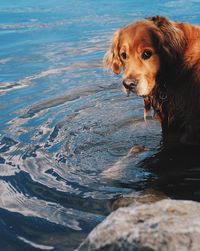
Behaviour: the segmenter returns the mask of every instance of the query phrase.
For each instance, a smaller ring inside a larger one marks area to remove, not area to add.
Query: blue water
[[[194,151],[169,149],[162,144],[160,125],[149,118],[147,125],[143,120],[143,100],[133,95],[127,99],[121,91],[120,77],[102,69],[102,58],[108,47],[113,33],[117,28],[137,19],[157,14],[164,15],[174,19],[200,24],[200,1],[151,1],[147,0],[135,1],[128,0],[120,1],[65,0],[61,1],[53,0],[34,1],[30,0],[8,0],[0,2],[0,250],[12,251],[17,250],[73,250],[97,224],[101,222],[110,211],[111,202],[118,197],[148,188],[154,188],[165,193],[173,198],[200,200],[200,163],[199,154]],[[136,144],[145,145],[145,151],[131,158],[127,158],[128,151]]]

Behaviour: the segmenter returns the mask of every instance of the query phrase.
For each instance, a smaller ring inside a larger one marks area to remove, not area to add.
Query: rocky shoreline
[[[192,201],[178,200],[172,200],[161,194],[147,193],[138,195],[134,198],[124,199],[122,198],[116,202],[113,209],[117,209],[112,213],[90,233],[86,239],[77,250],[80,251],[116,251],[120,250],[131,251],[200,251],[200,203]]]

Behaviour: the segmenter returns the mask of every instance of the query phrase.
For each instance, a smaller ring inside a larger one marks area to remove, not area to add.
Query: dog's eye
[[[121,57],[125,60],[127,56],[125,52],[122,52],[121,55]]]
[[[142,54],[142,56],[141,54],[142,59],[146,60],[150,58],[152,55],[152,51],[150,50],[145,50]]]

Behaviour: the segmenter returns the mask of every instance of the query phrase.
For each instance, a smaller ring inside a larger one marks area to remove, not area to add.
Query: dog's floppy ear
[[[112,42],[111,48],[108,50],[104,57],[103,63],[105,68],[111,68],[114,73],[119,74],[121,72],[122,64],[122,63],[119,56],[119,42],[120,30],[116,31],[118,32],[115,32]]]
[[[159,16],[153,16],[146,19],[153,22],[159,30],[161,34],[160,33],[161,44],[160,44],[165,53],[169,56],[173,58],[178,57],[181,55],[184,48],[185,44],[184,34],[181,29],[180,29],[174,24],[176,23],[171,21],[165,17]]]

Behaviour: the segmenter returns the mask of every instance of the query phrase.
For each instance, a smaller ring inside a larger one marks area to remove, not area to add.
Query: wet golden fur
[[[153,107],[154,113],[154,117],[160,120],[162,127],[164,133],[173,132],[181,133],[180,140],[185,143],[200,143],[200,27],[189,23],[171,21],[164,17],[157,16],[137,21],[125,27],[119,29],[114,35],[111,47],[105,56],[104,62],[105,67],[111,68],[114,73],[118,74],[123,71],[123,80],[127,86],[132,82],[134,87],[133,91],[138,95],[144,98],[145,113]],[[150,58],[144,59],[144,53],[150,51]]]

